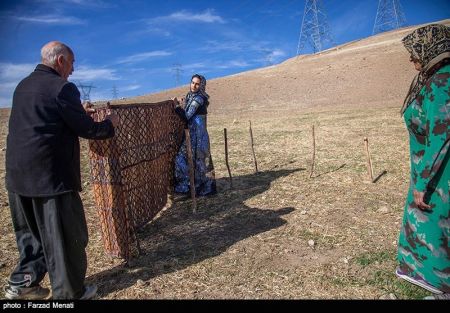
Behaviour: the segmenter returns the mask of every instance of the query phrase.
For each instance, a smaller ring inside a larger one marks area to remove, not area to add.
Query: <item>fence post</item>
[[[227,135],[227,130],[228,129],[224,128],[224,135],[225,153],[225,157],[226,165],[228,170],[230,181],[230,188],[232,188],[233,187],[232,182],[232,177],[230,168],[228,158],[228,152]]]
[[[196,203],[196,199],[195,178],[195,170],[193,161],[192,150],[191,142],[190,133],[188,128],[185,129],[185,134],[187,153],[189,167],[190,185],[190,191],[192,200],[193,208],[193,212],[195,215],[197,206]]]
[[[369,150],[368,138],[366,136],[364,139],[365,147],[367,158],[367,167],[370,180],[373,184],[374,179],[373,178],[373,171],[371,158]]]
[[[313,141],[312,156],[312,162],[310,172],[309,178],[313,178],[312,177],[314,171],[315,165],[315,152],[316,148],[315,141],[315,128],[313,124],[312,126],[312,137]]]
[[[251,122],[249,119],[249,130],[250,134],[251,146],[253,157],[255,168],[255,173],[258,173],[258,169],[256,157],[254,149],[254,143],[252,131]]]

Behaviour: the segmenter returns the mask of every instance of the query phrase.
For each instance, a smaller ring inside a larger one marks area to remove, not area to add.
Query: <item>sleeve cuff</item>
[[[428,182],[423,180],[419,180],[415,185],[415,190],[416,190],[420,192],[425,192],[427,189]]]

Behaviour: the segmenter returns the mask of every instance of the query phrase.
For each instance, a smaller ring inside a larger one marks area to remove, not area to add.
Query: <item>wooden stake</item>
[[[313,178],[312,177],[314,171],[315,163],[315,149],[316,151],[315,142],[315,128],[313,124],[312,126],[312,130],[313,146],[312,157],[312,161],[310,173],[309,178]]]
[[[256,157],[254,149],[254,145],[253,136],[252,132],[251,121],[249,121],[249,130],[250,134],[251,146],[253,157],[254,162],[255,166],[255,172],[258,173],[258,169]]]
[[[185,136],[187,152],[189,169],[190,183],[190,188],[193,207],[193,212],[195,215],[197,206],[196,203],[195,176],[195,172],[192,153],[191,141],[189,129],[185,129]]]
[[[232,177],[230,168],[228,160],[228,152],[227,135],[227,130],[228,129],[224,128],[224,133],[225,151],[225,157],[226,165],[228,170],[230,181],[230,188],[232,188]]]
[[[374,179],[373,178],[373,171],[371,158],[369,150],[368,138],[366,136],[364,139],[365,144],[365,148],[367,157],[367,167],[370,180],[373,184]]]

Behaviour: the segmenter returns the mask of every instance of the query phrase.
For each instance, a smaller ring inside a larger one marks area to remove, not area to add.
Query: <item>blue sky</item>
[[[50,0],[18,1],[0,0],[0,107],[10,107],[13,91],[18,82],[32,71],[40,60],[40,47],[49,41],[58,40],[67,44],[75,51],[75,71],[69,79],[75,83],[94,86],[90,93],[92,101],[114,99],[114,87],[118,97],[131,97],[155,92],[177,86],[176,68],[180,69],[178,80],[180,85],[187,84],[193,73],[200,73],[211,79],[279,63],[296,55],[301,21],[305,4],[305,0],[238,0],[218,1],[194,0],[190,1],[172,0],[161,1],[143,0]],[[379,0],[323,0],[334,42],[338,44],[371,36]],[[401,0],[408,26],[450,18],[450,0]],[[309,46],[300,53],[311,53]]]

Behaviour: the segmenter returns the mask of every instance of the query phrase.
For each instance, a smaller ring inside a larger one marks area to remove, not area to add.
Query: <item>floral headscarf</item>
[[[417,29],[402,39],[403,44],[406,49],[411,55],[412,58],[416,60],[422,65],[422,69],[418,75],[414,78],[404,102],[401,111],[402,115],[408,106],[416,97],[428,79],[433,73],[429,70],[445,59],[450,57],[450,27],[440,24],[431,24]]]

